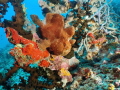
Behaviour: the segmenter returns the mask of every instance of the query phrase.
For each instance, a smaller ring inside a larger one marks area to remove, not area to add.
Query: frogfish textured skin
[[[32,63],[38,62],[47,57],[49,57],[49,52],[47,50],[43,51],[38,48],[37,43],[31,40],[29,40],[19,35],[17,31],[15,29],[8,27],[4,30],[6,31],[6,35],[9,40],[12,44],[15,44],[15,46],[12,50],[11,48],[10,54],[15,57],[17,63],[21,66],[26,65],[26,66]],[[40,62],[43,67],[44,65],[43,66],[41,62]],[[50,66],[48,65],[44,67]],[[46,61],[48,64],[49,62]],[[45,63],[45,59],[44,62]]]
[[[63,56],[67,55],[70,51],[73,43],[74,44],[75,42],[76,41],[71,39],[74,34],[75,34],[75,30],[74,27],[70,27],[64,28],[64,20],[63,16],[62,16],[58,14],[51,13],[47,13],[46,16],[46,24],[44,24],[39,20],[38,16],[34,15],[31,15],[31,17],[34,23],[38,25],[39,27],[40,25],[40,30],[43,37],[44,38],[48,40],[50,40],[51,43],[49,47],[49,51],[53,53],[55,55],[63,55]]]

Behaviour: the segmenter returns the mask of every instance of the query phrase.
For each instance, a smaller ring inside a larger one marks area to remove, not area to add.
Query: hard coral
[[[58,4],[60,1],[61,0],[47,0],[54,4]]]
[[[31,17],[35,24],[36,23],[39,27],[40,25],[40,30],[41,32],[43,37],[49,40],[50,40],[51,43],[49,47],[49,51],[56,55],[61,55],[65,56],[66,55],[70,52],[72,44],[76,43],[75,42],[75,40],[71,40],[71,38],[74,34],[75,32],[74,27],[72,27],[64,28],[64,19],[61,15],[52,13],[47,13],[46,16],[46,24],[43,24],[36,15],[31,15]]]
[[[25,0],[0,0],[0,8],[1,12],[0,10],[0,15],[3,15],[3,18],[5,14],[6,14],[8,6],[8,2],[12,4],[10,5],[12,5],[15,12],[15,16],[12,16],[12,20],[9,20],[5,19],[1,22],[1,17],[0,20],[1,24],[0,25],[0,26],[4,28],[9,27],[11,27],[17,30],[19,34],[19,35],[23,36],[23,37],[31,40],[32,39],[32,35],[30,31],[28,31],[26,32],[23,28],[23,27],[25,20],[25,12],[23,11],[22,2]],[[2,6],[4,7],[1,7]]]

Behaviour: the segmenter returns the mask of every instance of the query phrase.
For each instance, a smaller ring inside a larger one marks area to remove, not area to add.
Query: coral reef
[[[9,72],[7,71],[10,70],[14,65],[15,60],[14,59],[8,52],[12,47],[13,49],[13,45],[11,44],[7,45],[5,48],[7,49],[3,50],[5,49],[0,49],[0,56],[1,54],[0,61],[0,73],[4,78],[5,76],[5,74]],[[7,53],[7,54],[6,55],[6,53]],[[8,64],[8,62],[9,62],[9,63]]]
[[[42,68],[37,68],[39,69],[33,68],[32,68],[24,66],[25,67],[14,67],[10,69],[12,70],[8,70],[10,71],[5,75],[8,76],[4,78],[0,77],[1,78],[0,85],[2,85],[5,87],[3,88],[10,89],[10,88],[21,89],[27,90],[29,89],[33,90],[35,87],[35,89],[39,89],[46,88],[51,89],[55,87],[57,88],[61,88],[62,86],[62,82],[60,82],[61,80],[57,73],[57,71],[54,71],[54,72],[49,69],[45,69],[45,70]],[[41,76],[48,79],[50,83],[50,84],[46,82],[43,81],[41,82],[36,79],[40,78],[38,77]],[[27,73],[28,71],[28,75],[26,78]],[[28,79],[28,82],[25,81]],[[27,78],[29,75],[29,79]],[[23,71],[23,70],[26,71],[24,72]],[[49,75],[46,74],[49,73]],[[8,82],[11,81],[12,80],[12,82]],[[17,75],[16,77],[14,76]],[[22,70],[21,72],[20,70]],[[22,72],[23,72],[23,75],[22,73]],[[11,76],[13,77],[10,77]],[[8,83],[8,86],[7,84]],[[14,86],[11,86],[12,85]]]
[[[11,44],[4,49],[0,49],[0,90],[61,90],[119,90],[120,88],[120,34],[120,25],[119,21],[120,15],[120,11],[116,10],[116,6],[120,5],[114,1],[110,0],[38,0],[39,5],[45,18],[44,20],[40,20],[37,15],[30,15],[32,21],[28,19],[25,5],[21,3],[25,0],[0,0],[0,27],[6,28],[5,29],[6,36]],[[7,13],[8,3],[11,3],[13,7],[15,12],[15,16],[12,16],[12,20],[7,20],[3,18]]]
[[[6,10],[8,6],[7,2],[8,3],[9,2],[13,5],[15,13],[16,13],[14,17],[13,15],[11,22],[10,20],[3,19],[5,20],[2,22],[0,22],[0,26],[5,28],[6,27],[11,27],[17,30],[19,34],[28,39],[32,39],[32,36],[31,32],[26,32],[23,28],[23,26],[25,21],[24,17],[25,19],[25,14],[23,10],[21,2],[22,4],[23,0],[17,0],[19,1],[13,0],[3,0],[5,1],[1,0],[0,2],[1,6],[2,4],[1,9],[3,8],[2,12],[1,13],[3,16],[3,18],[6,12]],[[5,7],[2,7],[3,6]]]

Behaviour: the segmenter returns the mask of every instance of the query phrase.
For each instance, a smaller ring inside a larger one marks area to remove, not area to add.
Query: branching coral
[[[56,12],[57,14],[66,13],[68,12],[66,11],[70,8],[69,7],[73,5],[74,6],[72,2],[70,6],[69,3],[69,1],[67,0],[47,0],[49,1],[43,0],[38,0],[39,5],[42,7],[42,11],[43,15],[47,16],[45,15],[48,13],[52,13]],[[47,2],[47,3],[46,4],[46,2]]]
[[[0,0],[1,9],[0,14],[1,12],[0,19],[0,27],[6,28],[7,27],[11,27],[17,30],[19,34],[25,38],[30,39],[32,39],[32,35],[30,31],[24,31],[23,27],[25,20],[24,21],[25,15],[25,13],[23,9],[25,9],[21,6],[23,5],[21,3],[25,0],[17,0],[19,1],[13,0]],[[4,19],[3,23],[2,21],[1,23],[1,18],[4,17],[5,13],[6,15],[7,10],[6,10],[8,6],[7,3],[10,2],[13,6],[15,13],[16,13],[14,17],[13,15],[11,19],[13,20],[10,20]]]
[[[75,27],[72,27],[64,28],[64,21],[63,21],[64,19],[61,15],[52,13],[48,13],[46,16],[46,24],[44,24],[40,21],[36,15],[31,15],[31,17],[34,23],[36,23],[39,27],[40,25],[40,30],[42,34],[42,36],[48,40],[50,40],[51,43],[49,47],[49,51],[54,54],[57,55],[61,55],[65,56],[66,55],[70,52],[72,44],[74,44],[75,40],[72,40],[71,38],[74,34],[75,33],[74,28]]]
[[[61,86],[62,88],[62,83],[60,78],[57,73],[57,71],[52,71],[49,69],[45,69],[38,67],[40,68],[31,68],[27,66],[22,67],[18,67],[20,68],[13,66],[15,67],[11,68],[11,71],[10,69],[8,73],[7,73],[5,78],[1,78],[1,75],[0,78],[0,85],[3,85],[5,89],[6,90],[7,88],[7,90],[12,88],[17,89],[29,90],[38,89],[38,90],[44,88],[48,89],[52,89],[56,87],[56,89],[62,89]],[[39,77],[45,77],[43,78],[47,79],[48,83],[42,80],[42,82],[40,79],[38,80]],[[18,84],[20,85],[17,85]]]
[[[13,65],[15,61],[13,57],[9,55],[11,54],[7,53],[10,49],[11,48],[13,48],[13,46],[14,45],[10,44],[5,47],[7,49],[0,49],[0,56],[1,54],[0,61],[0,73],[4,78],[5,76],[5,74],[8,73],[8,69],[9,70],[15,65]],[[6,54],[5,55],[5,53],[6,53]]]
[[[20,80],[21,76],[26,82],[26,84],[29,82],[27,82],[30,75],[29,73],[23,71],[23,69],[19,69],[16,73],[14,73],[12,77],[8,79],[7,84],[7,85],[12,87],[13,86],[15,85],[13,84],[17,84],[17,85],[21,83],[21,78]]]

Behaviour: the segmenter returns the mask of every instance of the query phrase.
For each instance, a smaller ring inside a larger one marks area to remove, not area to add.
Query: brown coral
[[[24,11],[23,13],[22,2],[25,0],[0,0],[0,16],[1,14],[0,19],[0,27],[6,28],[7,27],[11,27],[15,29],[16,31],[17,29],[18,34],[24,37],[24,38],[32,40],[32,36],[33,37],[31,32],[28,32],[24,31],[23,27],[24,23],[25,19],[24,21],[25,15]],[[2,17],[3,18],[7,11],[8,5],[8,3],[11,3],[13,7],[15,12],[15,16],[12,16],[12,20],[9,20],[5,19],[1,22]]]
[[[51,43],[49,47],[49,51],[56,55],[63,55],[63,56],[68,54],[70,52],[72,44],[74,44],[75,40],[72,40],[71,38],[74,34],[75,32],[74,27],[72,27],[64,28],[64,19],[61,15],[57,14],[49,13],[46,15],[46,24],[43,24],[36,15],[31,15],[31,17],[34,23],[36,23],[39,27],[40,25],[40,30],[43,37],[49,40],[50,40]]]

